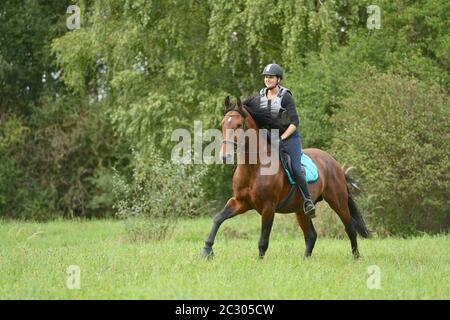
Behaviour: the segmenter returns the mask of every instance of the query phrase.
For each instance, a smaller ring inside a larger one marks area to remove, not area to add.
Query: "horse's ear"
[[[224,104],[226,109],[227,108],[228,108],[230,104],[230,99],[228,95],[225,99]]]
[[[240,109],[242,106],[242,104],[240,99],[238,97],[237,100],[237,105]]]
[[[240,99],[238,98],[237,97],[237,102],[236,103],[239,110],[242,110],[242,103]]]

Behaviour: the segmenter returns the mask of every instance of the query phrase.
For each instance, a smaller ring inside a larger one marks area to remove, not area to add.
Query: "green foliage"
[[[8,211],[12,207],[19,205],[23,200],[23,191],[19,189],[20,184],[18,182],[21,176],[21,171],[17,164],[16,160],[12,156],[20,145],[24,143],[24,138],[26,135],[27,129],[21,120],[14,115],[5,115],[0,118],[0,212]]]
[[[306,67],[300,66],[289,78],[287,85],[293,92],[294,98],[299,108],[300,125],[299,130],[301,134],[304,148],[311,147],[326,149],[330,147],[331,139],[333,136],[333,126],[329,119],[339,106],[338,100],[344,93],[342,79],[347,76],[349,72],[341,73],[336,69],[341,69],[345,64],[333,56],[333,60],[328,60],[311,57],[310,62]]]
[[[428,85],[415,79],[388,74],[384,75],[368,72],[365,79],[356,83],[350,83],[348,89],[352,93],[342,101],[342,109],[334,118],[336,133],[333,142],[333,149],[338,158],[342,162],[355,167],[363,180],[372,221],[376,223],[380,232],[407,234],[415,230],[430,232],[448,231],[450,225],[449,206],[449,156],[450,140],[449,121],[450,100],[444,91],[435,85]]]
[[[124,160],[124,150],[120,150],[120,140],[114,140],[114,136],[104,118],[101,109],[89,109],[85,104],[81,104],[79,97],[67,95],[63,98],[48,98],[33,108],[34,114],[26,120],[19,121],[16,117],[9,117],[2,121],[0,140],[0,158],[5,161],[0,161],[0,197],[3,205],[1,211],[3,217],[38,219],[48,219],[58,215],[69,217],[81,216],[86,217],[110,215],[113,199],[110,184],[106,180],[112,180],[111,165]]]
[[[298,106],[303,140],[306,147],[331,148],[331,142],[334,135],[334,125],[329,119],[342,108],[340,100],[350,94],[345,83],[350,80],[355,82],[362,81],[369,65],[380,72],[392,72],[417,78],[425,82],[438,84],[445,87],[450,86],[449,66],[444,57],[437,53],[444,47],[449,51],[448,33],[442,32],[443,25],[449,22],[449,3],[445,1],[429,1],[426,5],[418,4],[406,4],[402,2],[383,1],[377,4],[381,10],[381,28],[369,31],[366,27],[367,16],[365,6],[372,3],[366,1],[352,2],[345,6],[336,6],[338,17],[334,25],[344,27],[345,32],[341,32],[340,41],[343,45],[331,50],[303,51],[301,60],[298,53],[295,61],[289,62],[289,66],[286,85],[292,90]],[[436,20],[429,17],[439,16]]]
[[[163,160],[156,148],[150,147],[141,153],[135,152],[133,175],[129,182],[118,174],[115,177],[114,189],[117,200],[115,207],[118,216],[127,220],[127,231],[132,240],[162,239],[170,236],[180,217],[192,217],[204,215],[210,212],[211,208],[210,202],[205,196],[205,191],[201,188],[200,179],[208,172],[201,167],[189,167],[185,165],[175,165]]]
[[[174,129],[186,127],[192,134],[194,120],[202,121],[204,129],[218,128],[223,110],[223,100],[226,95],[243,97],[263,87],[261,68],[274,60],[285,68],[286,76],[283,84],[293,91],[299,114],[304,147],[332,148],[337,129],[333,117],[348,113],[344,101],[358,97],[352,86],[366,79],[368,73],[391,74],[418,79],[420,85],[450,87],[449,63],[450,41],[448,32],[450,3],[444,0],[417,1],[387,1],[283,0],[195,1],[163,0],[29,1],[5,0],[0,7],[0,117],[8,126],[1,129],[5,134],[0,137],[0,215],[12,217],[97,217],[111,214],[115,199],[112,190],[113,166],[126,177],[132,177],[137,162],[132,160],[131,149],[145,155],[149,144],[168,162],[174,143],[170,138]],[[219,200],[220,207],[230,195],[232,166],[211,165],[203,168],[207,173],[199,178],[199,185],[208,200]],[[76,3],[81,9],[81,29],[72,31],[66,28],[67,6]],[[372,3],[381,8],[381,29],[367,30],[367,7]],[[368,198],[361,198],[360,203],[369,203]]]
[[[49,46],[51,39],[60,36],[65,27],[63,14],[71,2],[58,0],[40,1],[28,0],[24,1],[16,0],[3,0],[0,6],[0,24],[2,30],[0,34],[0,110],[13,110],[21,114],[29,114],[31,110],[29,104],[38,99],[44,86],[53,86],[50,73],[55,70],[54,58],[49,53]],[[45,84],[42,80],[44,73],[49,81]]]
[[[0,214],[3,217],[26,219],[47,219],[59,216],[71,217],[80,216],[86,217],[105,216],[111,213],[112,195],[105,180],[110,176],[112,163],[126,165],[126,152],[122,148],[121,140],[116,138],[100,106],[90,106],[88,101],[92,100],[90,96],[74,95],[64,87],[59,75],[65,73],[58,67],[56,58],[50,50],[52,40],[59,37],[66,31],[66,11],[71,2],[67,1],[25,1],[5,0],[0,7],[0,23],[2,27],[0,38]],[[86,69],[85,65],[78,65],[79,73],[85,75]],[[66,54],[74,53],[82,56],[81,52],[67,50]],[[88,74],[85,79],[88,83],[92,83]]]
[[[23,124],[21,120],[16,116],[14,114],[10,115],[5,114],[0,120],[0,152],[4,155],[9,148],[13,147],[18,144],[20,144],[23,139],[24,134],[26,133],[27,129]]]

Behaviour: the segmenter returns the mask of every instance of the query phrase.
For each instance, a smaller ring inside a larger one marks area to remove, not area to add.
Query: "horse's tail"
[[[364,238],[369,238],[370,236],[370,232],[367,228],[366,226],[363,218],[359,212],[353,199],[351,195],[352,194],[349,194],[348,203],[352,220],[352,222],[358,234],[359,234]]]
[[[348,194],[348,205],[350,212],[352,220],[352,223],[356,230],[358,234],[359,234],[364,238],[369,238],[370,236],[370,232],[367,228],[364,220],[357,207],[348,187],[347,186]],[[345,174],[345,176],[347,183],[352,185],[355,187],[357,187],[355,182],[352,177],[351,177],[347,174]]]

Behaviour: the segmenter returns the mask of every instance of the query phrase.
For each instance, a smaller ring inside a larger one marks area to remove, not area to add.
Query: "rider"
[[[294,100],[289,89],[283,87],[279,84],[283,77],[283,69],[277,64],[273,63],[267,65],[263,70],[262,75],[264,75],[264,81],[266,88],[260,89],[260,108],[269,108],[273,118],[278,118],[283,127],[283,131],[280,137],[280,145],[290,156],[295,179],[304,200],[304,212],[312,218],[315,217],[315,207],[310,195],[305,177],[301,169],[301,158],[302,152],[300,135],[297,129],[299,121]]]

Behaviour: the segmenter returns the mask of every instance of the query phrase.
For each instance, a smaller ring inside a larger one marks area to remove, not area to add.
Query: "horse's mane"
[[[257,126],[261,129],[268,129],[266,130],[274,129],[278,129],[283,132],[283,128],[277,120],[272,118],[271,114],[269,109],[265,108],[260,108],[260,95],[256,93],[248,97],[247,97],[243,103],[243,107],[251,116],[254,120]],[[233,103],[230,103],[228,107],[225,111],[225,114],[232,110],[238,112],[244,119],[247,115],[241,110]]]
[[[250,114],[256,123],[259,128],[263,128],[268,130],[273,129],[278,129],[283,132],[283,128],[278,120],[273,118],[268,108],[260,108],[260,94],[253,94],[245,99],[243,103],[244,107]]]
[[[252,117],[255,121],[258,128],[270,130],[271,129],[277,129],[283,132],[283,126],[281,125],[279,120],[272,117],[268,108],[261,108],[259,107],[261,99],[260,95],[256,93],[245,99],[243,103],[243,107]],[[247,115],[233,103],[230,103],[228,107],[225,111],[225,115],[226,114],[231,111],[237,111],[244,119]]]

